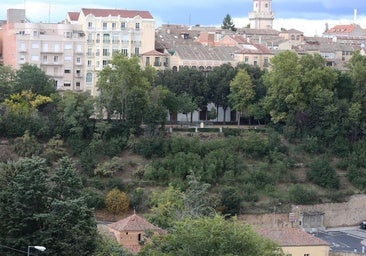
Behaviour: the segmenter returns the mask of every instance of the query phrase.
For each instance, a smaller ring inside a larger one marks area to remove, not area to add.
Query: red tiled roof
[[[77,21],[79,17],[79,14],[81,13],[77,12],[68,12],[68,17],[69,15],[70,20],[75,21]]]
[[[265,229],[261,229],[257,231],[260,235],[264,237],[274,241],[280,244],[280,246],[329,246],[328,243],[306,232],[296,228],[269,228]]]
[[[81,10],[84,14],[86,16],[90,14],[94,15],[96,17],[106,17],[110,16],[117,17],[119,16],[123,18],[135,18],[133,17],[140,16],[141,18],[148,19],[153,19],[153,16],[147,11],[130,10],[110,9],[98,9],[82,8]]]
[[[109,227],[113,229],[121,232],[130,231],[138,231],[153,230],[160,231],[162,230],[158,227],[150,223],[145,219],[135,214],[132,215],[126,218],[110,224],[108,224]]]
[[[271,54],[270,50],[265,46],[260,44],[246,44],[248,45],[243,45],[244,47],[244,49],[243,49],[236,51],[236,53],[241,54]]]
[[[353,32],[356,28],[356,25],[354,24],[350,24],[352,25],[337,25],[325,32],[328,33],[349,33]]]

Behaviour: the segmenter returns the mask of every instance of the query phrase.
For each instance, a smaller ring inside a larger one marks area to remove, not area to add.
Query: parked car
[[[362,229],[366,229],[366,221],[362,221],[360,225],[361,230]]]

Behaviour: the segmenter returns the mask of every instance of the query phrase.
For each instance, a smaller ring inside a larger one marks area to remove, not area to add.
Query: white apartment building
[[[97,73],[103,69],[111,58],[113,52],[118,51],[123,52],[127,57],[131,57],[135,55],[140,56],[142,53],[154,50],[155,42],[155,21],[151,14],[147,11],[137,11],[110,9],[94,9],[82,8],[80,13],[69,13],[66,22],[72,24],[79,24],[85,33],[85,63],[84,67],[85,79],[85,89],[93,95],[97,94],[96,84],[97,78]]]

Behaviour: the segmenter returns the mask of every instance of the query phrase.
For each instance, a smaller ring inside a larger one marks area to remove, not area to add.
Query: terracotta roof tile
[[[153,19],[153,17],[150,13],[149,11],[130,10],[110,9],[97,9],[83,8],[81,9],[85,16],[89,15],[90,14],[94,15],[96,17],[106,17],[110,16],[117,17],[119,16],[123,18],[133,18],[137,16],[139,16],[144,19]]]
[[[75,21],[77,21],[79,18],[79,14],[81,13],[77,12],[68,12],[68,17],[69,15],[70,20]]]
[[[130,231],[136,231],[153,230],[160,231],[162,230],[158,227],[150,223],[145,219],[135,214],[132,215],[126,218],[110,224],[108,224],[109,227],[113,229],[121,232]]]
[[[268,228],[266,229],[259,229],[257,232],[262,236],[278,243],[282,246],[326,246],[330,244],[306,232],[296,228]]]

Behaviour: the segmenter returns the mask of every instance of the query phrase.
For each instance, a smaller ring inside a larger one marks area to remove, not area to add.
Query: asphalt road
[[[335,251],[351,251],[364,252],[366,256],[366,230],[363,230],[358,227],[353,227],[349,228],[344,228],[321,231],[314,233],[313,235],[323,240],[328,242],[330,245],[330,250]]]

